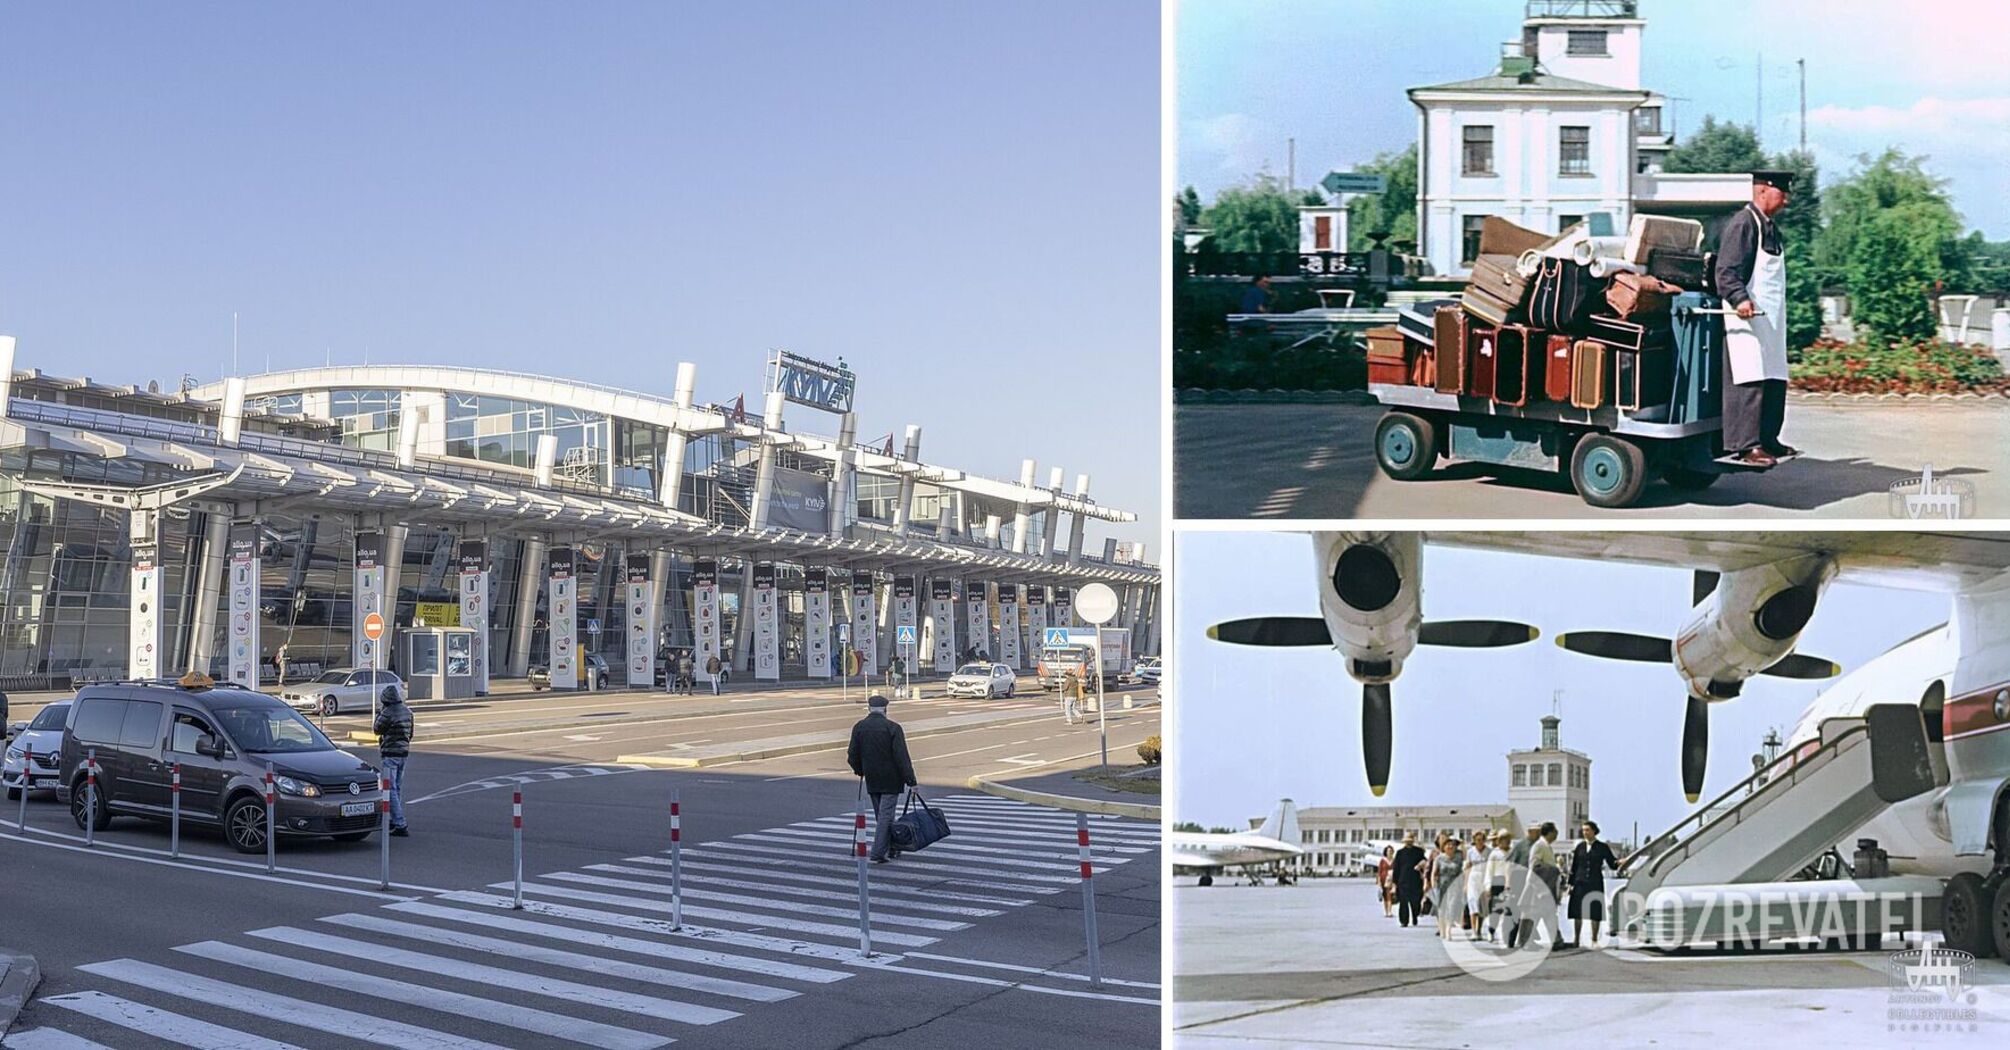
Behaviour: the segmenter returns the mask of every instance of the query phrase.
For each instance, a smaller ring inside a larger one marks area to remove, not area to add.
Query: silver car
[[[54,790],[58,785],[61,739],[71,700],[62,700],[47,705],[7,745],[4,760],[0,765],[0,783],[5,783],[7,800],[18,800],[24,788],[31,791]],[[24,766],[31,751],[33,755],[33,768],[24,774]]]
[[[405,685],[396,673],[386,670],[364,670],[341,668],[324,672],[313,680],[286,687],[279,697],[292,708],[326,716],[352,711],[370,712],[388,688],[395,691],[401,700],[407,697]]]
[[[951,697],[963,696],[984,698],[1011,697],[1016,689],[1016,674],[1007,665],[998,663],[970,663],[960,668],[947,680],[947,695]]]

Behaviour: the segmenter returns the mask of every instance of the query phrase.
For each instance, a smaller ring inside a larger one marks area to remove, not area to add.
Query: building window
[[[1585,176],[1591,174],[1589,151],[1589,126],[1562,126],[1560,130],[1559,162],[1559,174],[1566,176]]]
[[[1463,128],[1463,174],[1470,176],[1493,176],[1493,127],[1489,125],[1468,125]]]
[[[1462,237],[1462,252],[1461,259],[1462,265],[1469,266],[1477,259],[1485,215],[1468,215],[1463,218]]]
[[[1578,30],[1567,30],[1567,56],[1582,57],[1609,57],[1607,42],[1607,30]]]
[[[1332,251],[1332,217],[1327,215],[1314,216],[1314,243],[1313,247],[1315,251]]]
[[[1512,786],[1517,787],[1522,787],[1526,786],[1526,766],[1519,764],[1513,766]]]
[[[1636,134],[1658,137],[1661,133],[1661,107],[1656,106],[1638,108],[1634,111],[1633,122]]]
[[[1560,764],[1553,763],[1548,765],[1548,786],[1562,786],[1562,768]]]
[[[1567,214],[1559,216],[1558,227],[1558,232],[1560,233],[1567,230],[1583,221],[1585,217],[1580,214]]]

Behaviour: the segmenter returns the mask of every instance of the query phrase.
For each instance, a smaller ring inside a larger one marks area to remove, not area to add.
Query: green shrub
[[[1161,750],[1161,737],[1155,734],[1149,737],[1138,746],[1137,751],[1143,761],[1148,765],[1156,765],[1160,763],[1162,757]]]

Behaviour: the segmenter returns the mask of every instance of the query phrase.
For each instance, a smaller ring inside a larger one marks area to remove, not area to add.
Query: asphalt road
[[[13,828],[14,807],[0,807],[0,877],[10,892],[0,943],[38,956],[46,980],[2,1046],[176,1046],[143,1030],[202,1046],[658,1046],[671,1039],[704,1047],[1053,1047],[1059,1031],[1070,1045],[1157,1046],[1160,900],[1157,826],[1148,822],[1092,816],[1103,988],[1088,985],[1073,814],[984,796],[963,786],[972,774],[1042,773],[1094,764],[1095,729],[1063,725],[1053,704],[1038,700],[1013,719],[911,742],[929,800],[949,811],[952,839],[871,871],[876,956],[858,959],[856,865],[849,857],[856,781],[842,767],[842,748],[686,771],[620,767],[612,756],[674,735],[730,741],[849,726],[859,708],[812,691],[726,698],[740,710],[707,714],[714,702],[635,694],[545,696],[443,710],[419,707],[422,738],[406,778],[413,837],[393,840],[393,891],[377,892],[379,844],[287,843],[276,875],[204,832],[185,833],[183,861],[168,860],[165,828],[119,819],[91,851],[54,801],[31,799],[26,836]],[[669,805],[676,796],[682,808],[683,933],[669,930]],[[512,911],[511,788],[525,792],[526,912]],[[1158,728],[1158,706],[1110,711],[1113,758]],[[947,700],[895,701],[894,717],[913,723]],[[525,730],[530,716],[584,723]]]
[[[1374,462],[1372,441],[1382,407],[1329,404],[1178,405],[1174,406],[1175,512],[1181,518],[1428,518],[1432,519],[1792,517],[1891,518],[1888,490],[1893,482],[1916,478],[1928,464],[1936,476],[1962,479],[1975,487],[1975,517],[2010,517],[2010,409],[1987,404],[1835,405],[1796,402],[1789,406],[1784,439],[1804,450],[1803,456],[1769,472],[1727,476],[1702,492],[1680,492],[1656,482],[1634,507],[1611,511],[1586,505],[1560,475],[1449,463],[1426,479],[1402,483],[1385,477]]]

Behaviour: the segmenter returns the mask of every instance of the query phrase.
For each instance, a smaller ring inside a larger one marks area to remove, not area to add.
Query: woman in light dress
[[[1466,916],[1465,925],[1470,935],[1477,940],[1484,920],[1482,900],[1485,889],[1488,831],[1483,829],[1474,832],[1466,848],[1466,863],[1464,868]]]

